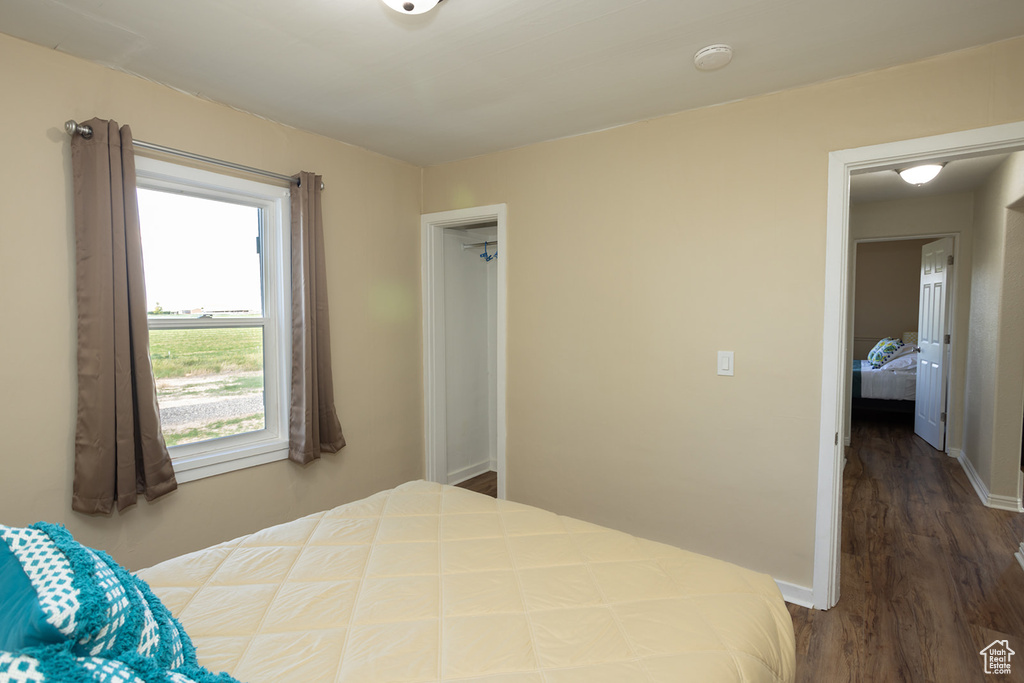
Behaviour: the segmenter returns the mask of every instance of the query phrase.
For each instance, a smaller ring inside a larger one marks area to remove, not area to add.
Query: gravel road
[[[229,397],[206,397],[174,402],[174,405],[163,405],[160,411],[162,427],[167,428],[178,428],[200,426],[219,420],[238,418],[264,412],[263,394],[259,392]]]
[[[241,430],[256,428],[251,420],[232,426],[217,427],[211,432],[211,425],[221,421],[245,418],[259,414],[261,423],[264,410],[264,398],[261,386],[263,381],[251,381],[261,376],[261,372],[234,372],[219,374],[157,379],[161,422],[166,434],[181,434],[194,429],[204,430],[202,438],[231,434]],[[254,388],[240,389],[246,385]]]

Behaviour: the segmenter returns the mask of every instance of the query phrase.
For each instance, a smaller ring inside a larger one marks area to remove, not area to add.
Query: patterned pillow
[[[89,670],[91,660],[118,660],[121,664],[146,673],[141,680],[165,680],[151,677],[161,671],[179,671],[196,680],[213,675],[198,667],[194,647],[179,623],[144,582],[120,567],[108,554],[79,545],[64,528],[40,522],[24,529],[0,525],[0,649],[8,659],[23,656],[48,663],[61,661],[66,667]],[[80,680],[104,680],[98,674]],[[95,672],[115,665],[96,665]],[[69,657],[85,663],[69,664]],[[0,681],[6,680],[0,668]]]
[[[877,369],[894,356],[904,344],[900,339],[894,338],[884,338],[878,342],[872,350],[868,354],[867,359],[873,368]]]

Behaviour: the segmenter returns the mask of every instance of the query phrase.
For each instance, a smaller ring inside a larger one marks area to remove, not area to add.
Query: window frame
[[[291,342],[290,317],[291,303],[289,234],[290,230],[290,188],[224,174],[144,156],[135,155],[137,188],[175,193],[259,208],[264,311],[262,318],[193,318],[169,320],[148,319],[149,330],[178,329],[220,329],[234,327],[261,327],[263,331],[265,427],[261,430],[168,447],[178,484],[288,458],[288,427]]]

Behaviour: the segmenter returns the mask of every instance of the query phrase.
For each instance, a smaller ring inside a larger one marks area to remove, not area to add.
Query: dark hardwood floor
[[[1024,538],[1024,515],[987,508],[982,504],[958,462],[913,435],[913,424],[904,417],[881,418],[877,420],[855,419],[844,477],[841,575],[841,596],[838,605],[829,611],[816,611],[790,605],[797,642],[797,680],[802,682],[891,681],[954,683],[1024,679],[1024,571],[1013,555]],[[1012,675],[985,675],[980,650],[996,639],[1007,639],[1016,656],[1011,657]]]
[[[464,488],[496,498],[497,496],[497,473],[492,471],[484,473],[457,485],[458,486]]]

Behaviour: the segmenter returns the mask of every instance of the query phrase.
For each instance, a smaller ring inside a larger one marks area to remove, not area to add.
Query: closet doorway
[[[505,462],[506,330],[507,289],[506,206],[502,204],[428,214],[421,216],[426,475],[429,480],[447,484],[458,484],[488,472],[496,472],[498,498],[506,498]]]

